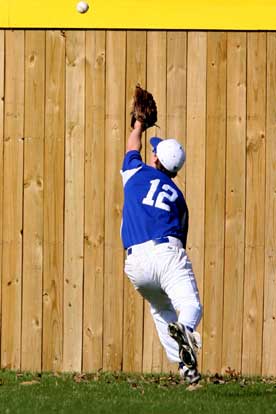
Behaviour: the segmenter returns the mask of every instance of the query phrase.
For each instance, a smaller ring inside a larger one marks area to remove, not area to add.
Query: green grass
[[[249,413],[276,414],[276,379],[248,378],[243,378],[238,375],[230,375],[226,377],[220,377],[216,376],[203,378],[198,386],[188,386],[176,375],[129,375],[121,373],[97,373],[84,375],[76,374],[49,374],[33,375],[27,373],[23,374],[7,371],[0,371],[0,414],[29,413],[98,413],[121,413],[161,414],[180,413],[211,413],[230,414]]]

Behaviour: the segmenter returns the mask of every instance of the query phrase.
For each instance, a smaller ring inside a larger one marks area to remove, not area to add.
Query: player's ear
[[[153,152],[151,152],[149,165],[150,165],[155,168],[157,168],[157,162],[159,161],[155,153]]]
[[[154,163],[156,165],[156,169],[157,167],[159,169],[161,165],[160,161],[156,155],[155,154]]]

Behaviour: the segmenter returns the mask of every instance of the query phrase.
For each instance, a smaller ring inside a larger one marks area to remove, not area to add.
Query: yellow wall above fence
[[[276,0],[196,0],[192,1],[184,0],[163,1],[157,0],[87,0],[90,7],[88,12],[84,14],[78,13],[76,9],[77,0],[0,0],[0,27],[5,28],[87,28],[124,29],[169,29],[242,30],[276,30]]]

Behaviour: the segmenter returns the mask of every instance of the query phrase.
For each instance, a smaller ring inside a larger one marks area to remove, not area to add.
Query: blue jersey
[[[122,221],[121,235],[124,247],[125,248],[151,240],[157,239],[161,237],[172,236],[181,240],[185,249],[188,229],[188,211],[186,203],[182,193],[173,181],[166,173],[156,169],[143,163],[140,152],[134,150],[126,153],[121,172],[123,180],[124,192],[124,201]]]

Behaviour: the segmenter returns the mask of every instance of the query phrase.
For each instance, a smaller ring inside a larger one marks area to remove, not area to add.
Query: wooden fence
[[[276,69],[276,32],[105,31],[0,30],[0,189],[1,351],[1,366],[13,369],[67,371],[117,370],[153,372],[172,369],[159,344],[147,305],[133,290],[123,272],[124,253],[120,239],[122,196],[120,169],[129,128],[129,109],[135,83],[139,82],[153,92],[158,104],[160,129],[150,130],[144,138],[143,155],[147,157],[149,135],[176,137],[184,143],[188,161],[176,180],[185,193],[190,212],[190,226],[187,249],[193,263],[204,307],[204,317],[200,327],[204,345],[199,359],[203,372],[224,372],[227,367],[248,374],[276,375]]]

